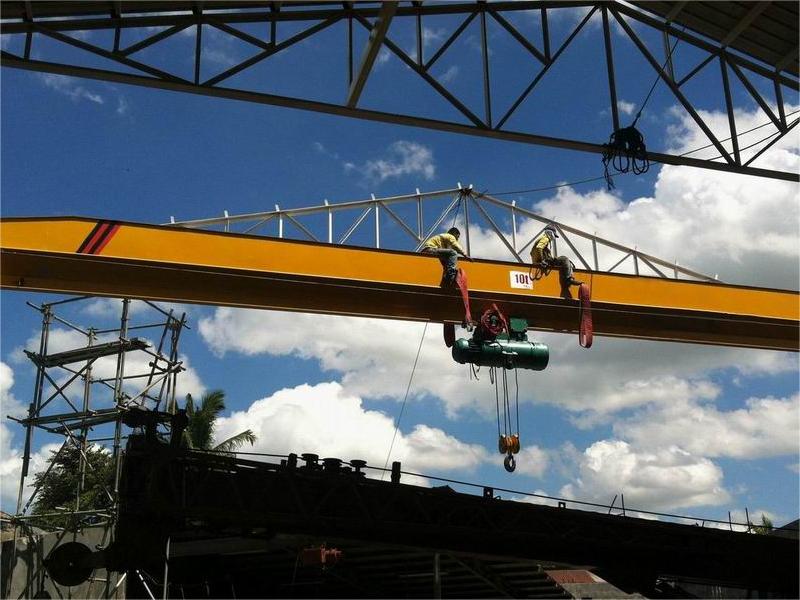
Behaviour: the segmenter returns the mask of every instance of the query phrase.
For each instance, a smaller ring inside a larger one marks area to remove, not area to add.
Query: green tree
[[[85,451],[87,462],[84,471],[84,481],[79,503],[76,503],[80,476],[79,469],[81,454],[76,446],[68,442],[66,446],[59,451],[53,451],[51,459],[52,466],[49,470],[34,474],[34,484],[39,490],[34,500],[33,511],[36,514],[52,513],[64,509],[74,510],[78,506],[79,510],[101,510],[110,508],[112,503],[108,494],[113,491],[115,471],[112,455],[106,448],[98,446],[88,446]],[[49,518],[45,522],[63,525],[58,518]]]
[[[224,398],[226,394],[221,390],[213,390],[203,395],[199,407],[195,406],[191,393],[186,395],[186,412],[188,419],[188,424],[184,434],[184,442],[188,447],[201,450],[209,450],[227,452],[233,452],[247,442],[253,445],[256,440],[255,434],[249,429],[241,432],[213,446],[214,438],[214,428],[216,420],[225,408]]]
[[[751,522],[750,524],[753,532],[757,534],[764,535],[770,534],[774,527],[772,522],[766,515],[762,514],[761,519],[761,525],[755,525]]]

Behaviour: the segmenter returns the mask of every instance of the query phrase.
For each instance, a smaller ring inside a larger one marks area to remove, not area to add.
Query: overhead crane
[[[452,323],[462,322],[463,306],[455,291],[439,287],[441,272],[438,261],[417,253],[271,238],[253,235],[74,217],[3,218],[0,222],[0,282],[3,289],[12,290],[124,297],[227,306]],[[603,336],[791,351],[798,351],[800,336],[800,293],[792,291],[716,283],[578,270],[575,276],[591,286],[595,333]],[[530,329],[568,333],[578,332],[577,299],[564,294],[555,271],[534,281],[529,268],[519,263],[477,259],[460,265],[468,275],[472,302],[479,306],[497,305],[505,314],[526,319]]]

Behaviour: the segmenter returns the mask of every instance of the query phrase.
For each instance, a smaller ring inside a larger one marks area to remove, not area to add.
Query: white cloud
[[[730,496],[723,486],[723,474],[721,469],[708,459],[695,456],[677,447],[664,448],[653,450],[639,450],[621,440],[602,440],[593,444],[584,451],[577,466],[578,475],[574,483],[568,484],[561,489],[561,496],[608,504],[616,494],[624,494],[626,506],[631,506],[641,510],[672,510],[685,507],[722,504],[730,500]]]
[[[364,409],[361,398],[350,393],[337,382],[328,382],[312,386],[305,384],[281,390],[266,398],[256,401],[245,411],[236,411],[229,417],[218,419],[215,439],[221,440],[249,428],[258,436],[254,451],[272,453],[316,453],[323,457],[334,456],[345,460],[363,459],[373,466],[384,467],[395,426],[392,418],[381,412]],[[389,462],[401,460],[403,469],[429,474],[433,471],[472,471],[489,459],[489,454],[483,446],[462,442],[439,429],[420,424],[414,427],[410,432],[398,431]]]
[[[546,343],[550,349],[550,365],[542,372],[519,371],[520,402],[553,404],[582,416],[592,426],[617,411],[639,407],[653,402],[668,403],[675,399],[714,399],[719,390],[700,376],[709,370],[740,365],[753,369],[760,365],[763,372],[785,372],[797,366],[785,353],[625,340],[605,339],[590,351],[580,348],[575,337],[561,334],[530,332],[529,337]],[[403,399],[424,324],[377,319],[296,314],[288,324],[282,313],[218,307],[213,316],[200,319],[198,330],[209,348],[218,353],[236,352],[248,355],[268,354],[318,360],[323,369],[342,373],[341,382],[349,392],[365,397]],[[455,363],[443,343],[440,324],[430,324],[427,330],[410,393],[411,401],[429,395],[440,398],[451,417],[466,409],[475,409],[487,416],[495,410],[494,390],[486,377],[466,385],[466,367]],[[277,337],[269,333],[279,329],[283,332]]]
[[[48,355],[87,346],[87,337],[79,332],[69,329],[54,327],[50,329],[48,341]],[[188,393],[199,396],[206,390],[199,375],[190,365],[188,357],[179,355],[185,369],[177,375],[176,396],[181,399]],[[143,351],[131,351],[126,354],[125,363],[125,375],[150,374],[153,357]],[[115,378],[117,364],[116,357],[112,355],[100,358],[92,364],[92,377],[94,381]],[[92,388],[92,409],[111,405],[111,389],[96,382]],[[83,381],[79,377],[64,391],[76,407],[80,404],[83,392]],[[146,384],[146,379],[128,379],[123,386],[125,391],[130,397],[142,392]],[[50,375],[60,384],[64,384],[72,375],[67,372],[51,368]],[[59,396],[50,405],[53,410],[70,410],[65,401]],[[37,333],[27,341],[26,346],[29,350],[38,350],[39,338]],[[108,342],[119,339],[111,334],[99,336],[95,344]],[[148,350],[152,352],[156,347],[152,341],[142,337],[149,345]],[[102,310],[105,303],[89,305]],[[54,391],[50,386],[46,385],[45,393],[50,394]],[[160,383],[153,388],[153,396],[160,388]],[[71,368],[79,368],[84,365],[76,363]],[[161,360],[160,365],[165,365]]]
[[[397,178],[409,175],[420,176],[428,180],[434,179],[436,169],[432,150],[424,145],[414,142],[401,140],[393,143],[388,147],[384,158],[369,160],[360,165],[349,162],[344,163],[345,171],[358,173],[364,178],[365,182],[380,183],[390,178]]]
[[[614,428],[616,434],[640,446],[651,445],[660,447],[678,445],[693,454],[711,457],[731,457],[739,459],[753,459],[771,456],[800,454],[800,441],[797,436],[800,425],[800,396],[796,394],[790,398],[777,399],[772,397],[748,399],[745,408],[729,411],[721,411],[710,405],[701,405],[678,398],[671,402],[662,404],[627,420],[617,423]]]
[[[635,103],[625,101],[621,99],[617,101],[617,107],[620,112],[626,115],[632,115],[637,107]]]
[[[381,67],[389,61],[391,55],[390,51],[386,48],[381,48],[375,60],[375,67]]]
[[[119,95],[117,99],[117,104],[116,113],[120,115],[124,115],[128,113],[129,109],[129,103],[127,99],[123,96]]]
[[[23,416],[25,412],[24,406],[16,400],[11,390],[14,383],[14,374],[12,368],[0,361],[0,405],[2,409],[2,420],[0,420],[0,505],[4,511],[14,513],[16,506],[22,462],[22,449],[14,443],[14,431],[22,431],[21,427],[15,424],[7,425],[6,415],[18,417]],[[32,454],[29,470],[30,483],[34,474],[44,469],[51,450],[56,450],[61,444],[47,444]],[[23,496],[23,501],[28,498],[32,490],[26,487]]]
[[[438,77],[439,81],[446,84],[454,81],[457,77],[459,73],[459,67],[456,65],[451,65],[443,74]]]
[[[97,297],[85,302],[81,309],[84,314],[96,319],[110,319],[119,322],[122,312],[122,299],[116,298]],[[140,300],[131,300],[128,309],[128,317],[140,316],[148,312],[157,319],[166,319],[145,302]],[[173,316],[179,318],[182,313],[188,314],[193,310],[190,305],[166,302],[156,302],[155,305],[165,312],[173,311]]]
[[[22,462],[22,447],[18,445],[11,427],[0,421],[0,505],[5,512],[14,513],[18,496]],[[31,453],[28,475],[23,493],[23,506],[34,489],[30,488],[34,475],[45,470],[52,451],[60,449],[61,443],[49,443],[44,445],[37,451]],[[21,427],[17,428],[21,433]]]
[[[204,59],[217,65],[224,67],[229,67],[234,65],[238,62],[237,58],[231,55],[231,54],[220,48],[205,48],[202,55]]]
[[[8,415],[19,418],[26,414],[26,408],[14,395],[11,390],[14,384],[14,374],[12,368],[0,360],[0,407],[2,411],[0,417],[4,422],[6,415]]]
[[[796,290],[800,284],[800,205],[797,201],[797,185],[789,182],[682,167],[662,166],[659,172],[653,197],[641,197],[627,204],[603,189],[580,194],[568,187],[560,189],[555,196],[536,203],[533,208],[537,212],[589,232],[598,232],[601,236],[667,260],[677,259],[681,264],[709,274],[718,273],[723,281]],[[759,166],[793,172],[800,169],[797,135],[791,135],[761,157]],[[674,134],[681,143],[674,152],[706,143],[684,118]],[[739,113],[742,128],[760,121],[758,113]],[[610,268],[613,259],[600,254],[601,267]],[[707,117],[710,122],[720,118],[717,114]]]
[[[339,159],[339,154],[328,149],[323,143],[318,141],[314,141],[312,145],[315,150],[319,153],[337,160]]]
[[[542,478],[547,471],[550,464],[549,452],[535,445],[528,447],[523,446],[516,458],[516,473],[537,478]]]
[[[68,76],[45,73],[40,73],[38,76],[45,86],[55,91],[68,97],[74,101],[86,100],[92,103],[104,105],[105,100],[103,96],[89,90],[82,85],[74,78]]]

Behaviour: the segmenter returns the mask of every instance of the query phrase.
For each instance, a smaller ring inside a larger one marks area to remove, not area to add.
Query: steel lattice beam
[[[506,124],[524,102],[532,102],[531,93],[543,78],[558,76],[552,72],[564,50],[585,30],[584,24],[599,10],[607,49],[603,57],[586,57],[586,65],[608,71],[609,132],[620,125],[616,105],[618,81],[613,67],[617,50],[610,45],[610,22],[615,21],[662,80],[664,85],[717,149],[719,156],[713,160],[659,152],[649,152],[651,162],[702,168],[800,182],[799,174],[752,167],[752,162],[791,130],[796,120],[787,121],[781,88],[797,91],[800,87],[795,75],[762,64],[726,47],[758,14],[757,9],[746,15],[720,44],[679,29],[669,20],[658,19],[630,6],[614,2],[469,2],[435,5],[392,3],[295,3],[274,11],[275,3],[205,3],[167,2],[157,5],[133,2],[124,4],[126,12],[116,9],[103,12],[105,3],[4,3],[5,18],[0,29],[2,36],[25,35],[23,52],[2,51],[3,66],[320,112],[335,115],[598,154],[605,150],[597,140],[567,139],[544,135],[521,127],[510,129]],[[348,62],[341,103],[324,102],[314,98],[269,94],[220,84],[342,21],[347,25]],[[776,131],[746,157],[736,140],[735,118],[731,101],[718,108],[730,116],[731,149],[719,140],[680,88],[716,57],[725,71],[725,98],[731,98],[726,70],[731,69],[771,120]],[[357,107],[370,71],[380,48],[388,49],[460,114],[461,120],[424,119],[411,98],[403,114]],[[475,21],[479,25],[483,63],[482,92],[484,116],[475,115],[457,94],[432,74],[431,69]],[[528,54],[539,72],[517,98],[503,98],[492,88],[488,56],[496,51],[487,32],[487,22],[501,28]],[[670,73],[634,31],[629,21],[657,30],[707,54],[708,58],[677,83]],[[146,48],[156,51],[164,41],[189,28],[195,28],[194,77],[183,78],[147,62],[137,53]],[[257,53],[203,82],[202,30],[209,26]],[[71,63],[33,59],[33,51],[40,36],[114,62],[125,70],[101,69],[74,59]],[[423,61],[424,18],[443,15],[464,15],[464,20],[427,60]],[[583,6],[589,11],[558,48],[551,48],[547,14]],[[393,27],[398,21],[414,19],[417,57],[412,57],[392,37]],[[525,36],[510,19],[517,11],[534,9],[541,12],[539,32]],[[109,30],[114,32],[113,46],[107,47],[69,36],[66,32]],[[755,76],[768,79],[774,85],[779,118],[748,78]],[[354,24],[371,32],[359,67],[353,65]],[[164,27],[125,47],[120,47],[122,31]],[[279,42],[280,27],[289,22],[303,22],[307,27]],[[264,39],[243,31],[236,26],[255,23],[266,23]],[[497,106],[511,106],[503,115],[493,113]]]

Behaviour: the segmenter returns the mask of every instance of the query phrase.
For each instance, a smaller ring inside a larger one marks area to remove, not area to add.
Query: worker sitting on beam
[[[433,236],[426,241],[421,249],[421,253],[432,254],[438,257],[445,270],[444,277],[444,282],[448,284],[453,284],[456,280],[457,270],[457,258],[459,254],[468,260],[472,260],[465,252],[458,242],[460,235],[460,230],[455,227],[451,227],[448,232]]]
[[[531,252],[531,259],[534,266],[538,266],[544,269],[555,268],[559,268],[562,286],[567,287],[573,285],[578,286],[582,283],[573,277],[574,265],[566,256],[553,257],[550,246],[554,239],[559,237],[555,227],[551,224],[546,226],[541,234],[534,242]]]

